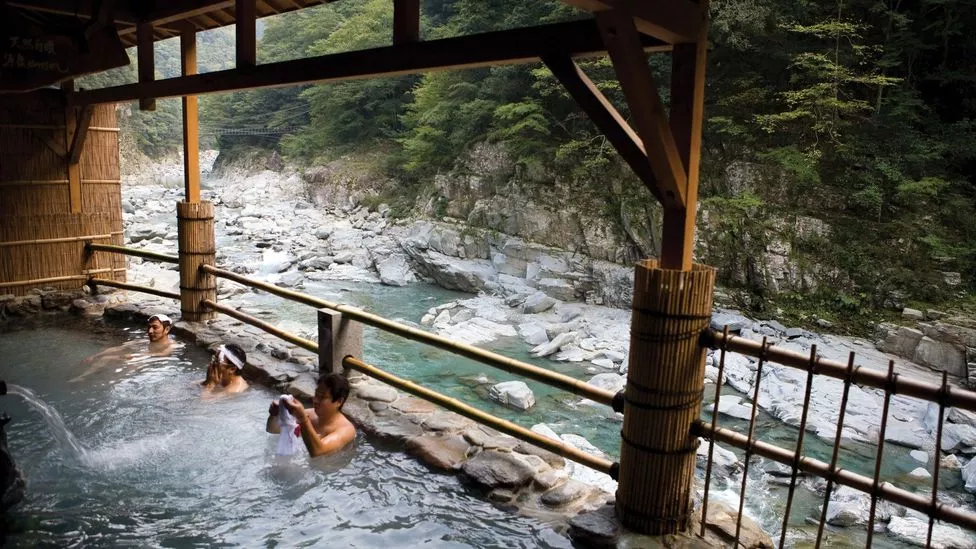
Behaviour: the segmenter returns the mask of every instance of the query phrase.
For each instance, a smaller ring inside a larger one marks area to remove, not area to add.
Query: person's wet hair
[[[317,386],[327,388],[333,402],[344,402],[348,397],[350,390],[350,386],[347,379],[342,375],[335,373],[322,373],[317,380]]]

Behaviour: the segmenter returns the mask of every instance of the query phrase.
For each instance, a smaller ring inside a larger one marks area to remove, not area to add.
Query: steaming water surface
[[[355,446],[335,456],[309,461],[304,452],[289,460],[274,457],[275,438],[262,430],[272,393],[258,386],[236,397],[201,399],[197,383],[204,377],[207,354],[189,345],[170,358],[110,366],[72,384],[67,381],[84,370],[83,358],[123,340],[143,337],[141,332],[79,322],[78,326],[65,326],[61,316],[58,327],[47,325],[0,334],[0,377],[15,385],[16,394],[4,396],[0,408],[14,418],[8,426],[10,449],[28,481],[27,499],[5,519],[8,547],[65,546],[253,546],[412,547],[570,547],[568,540],[544,523],[495,507],[460,484],[456,477],[434,474],[398,449],[377,447],[360,437]],[[57,413],[68,432],[59,432]]]

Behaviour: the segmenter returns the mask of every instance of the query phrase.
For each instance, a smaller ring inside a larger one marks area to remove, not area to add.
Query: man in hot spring
[[[311,457],[315,457],[334,453],[344,448],[356,438],[355,426],[342,414],[341,409],[349,395],[350,387],[346,378],[336,373],[323,373],[318,378],[315,393],[312,400],[312,408],[307,409],[294,397],[286,395],[272,401],[266,426],[267,432],[281,434],[283,426],[281,410],[287,411],[290,420],[285,428],[295,430],[283,433],[290,436],[300,437]]]
[[[162,314],[152,315],[148,320],[146,331],[148,341],[145,345],[142,341],[131,341],[124,344],[106,349],[84,360],[82,364],[89,365],[88,369],[70,381],[79,381],[109,364],[134,363],[148,358],[169,356],[176,347],[170,337],[172,322],[169,316]]]

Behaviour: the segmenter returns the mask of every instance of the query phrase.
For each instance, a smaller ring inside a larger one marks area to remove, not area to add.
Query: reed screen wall
[[[80,288],[91,274],[96,274],[102,278],[125,281],[126,257],[118,254],[98,254],[89,261],[84,252],[85,241],[119,245],[123,244],[119,158],[119,134],[114,105],[100,105],[93,108],[89,129],[80,155],[81,213],[71,213],[68,167],[70,146],[64,97],[59,90],[45,90],[41,93],[0,97],[0,294],[23,295],[35,287],[49,286],[59,289]]]

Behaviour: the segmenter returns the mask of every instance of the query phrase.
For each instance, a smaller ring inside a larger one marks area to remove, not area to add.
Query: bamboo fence
[[[66,129],[66,110],[63,96],[56,90],[45,90],[41,93],[4,97],[0,104],[0,286],[4,293],[23,294],[40,285],[63,289],[81,288],[87,277],[86,273],[97,272],[107,279],[125,280],[126,257],[115,254],[101,254],[90,258],[84,251],[85,241],[119,245],[123,244],[118,131],[89,131],[79,161],[81,177],[81,213],[71,213],[67,154],[71,146]],[[114,105],[95,106],[90,126],[113,129],[117,128]]]

